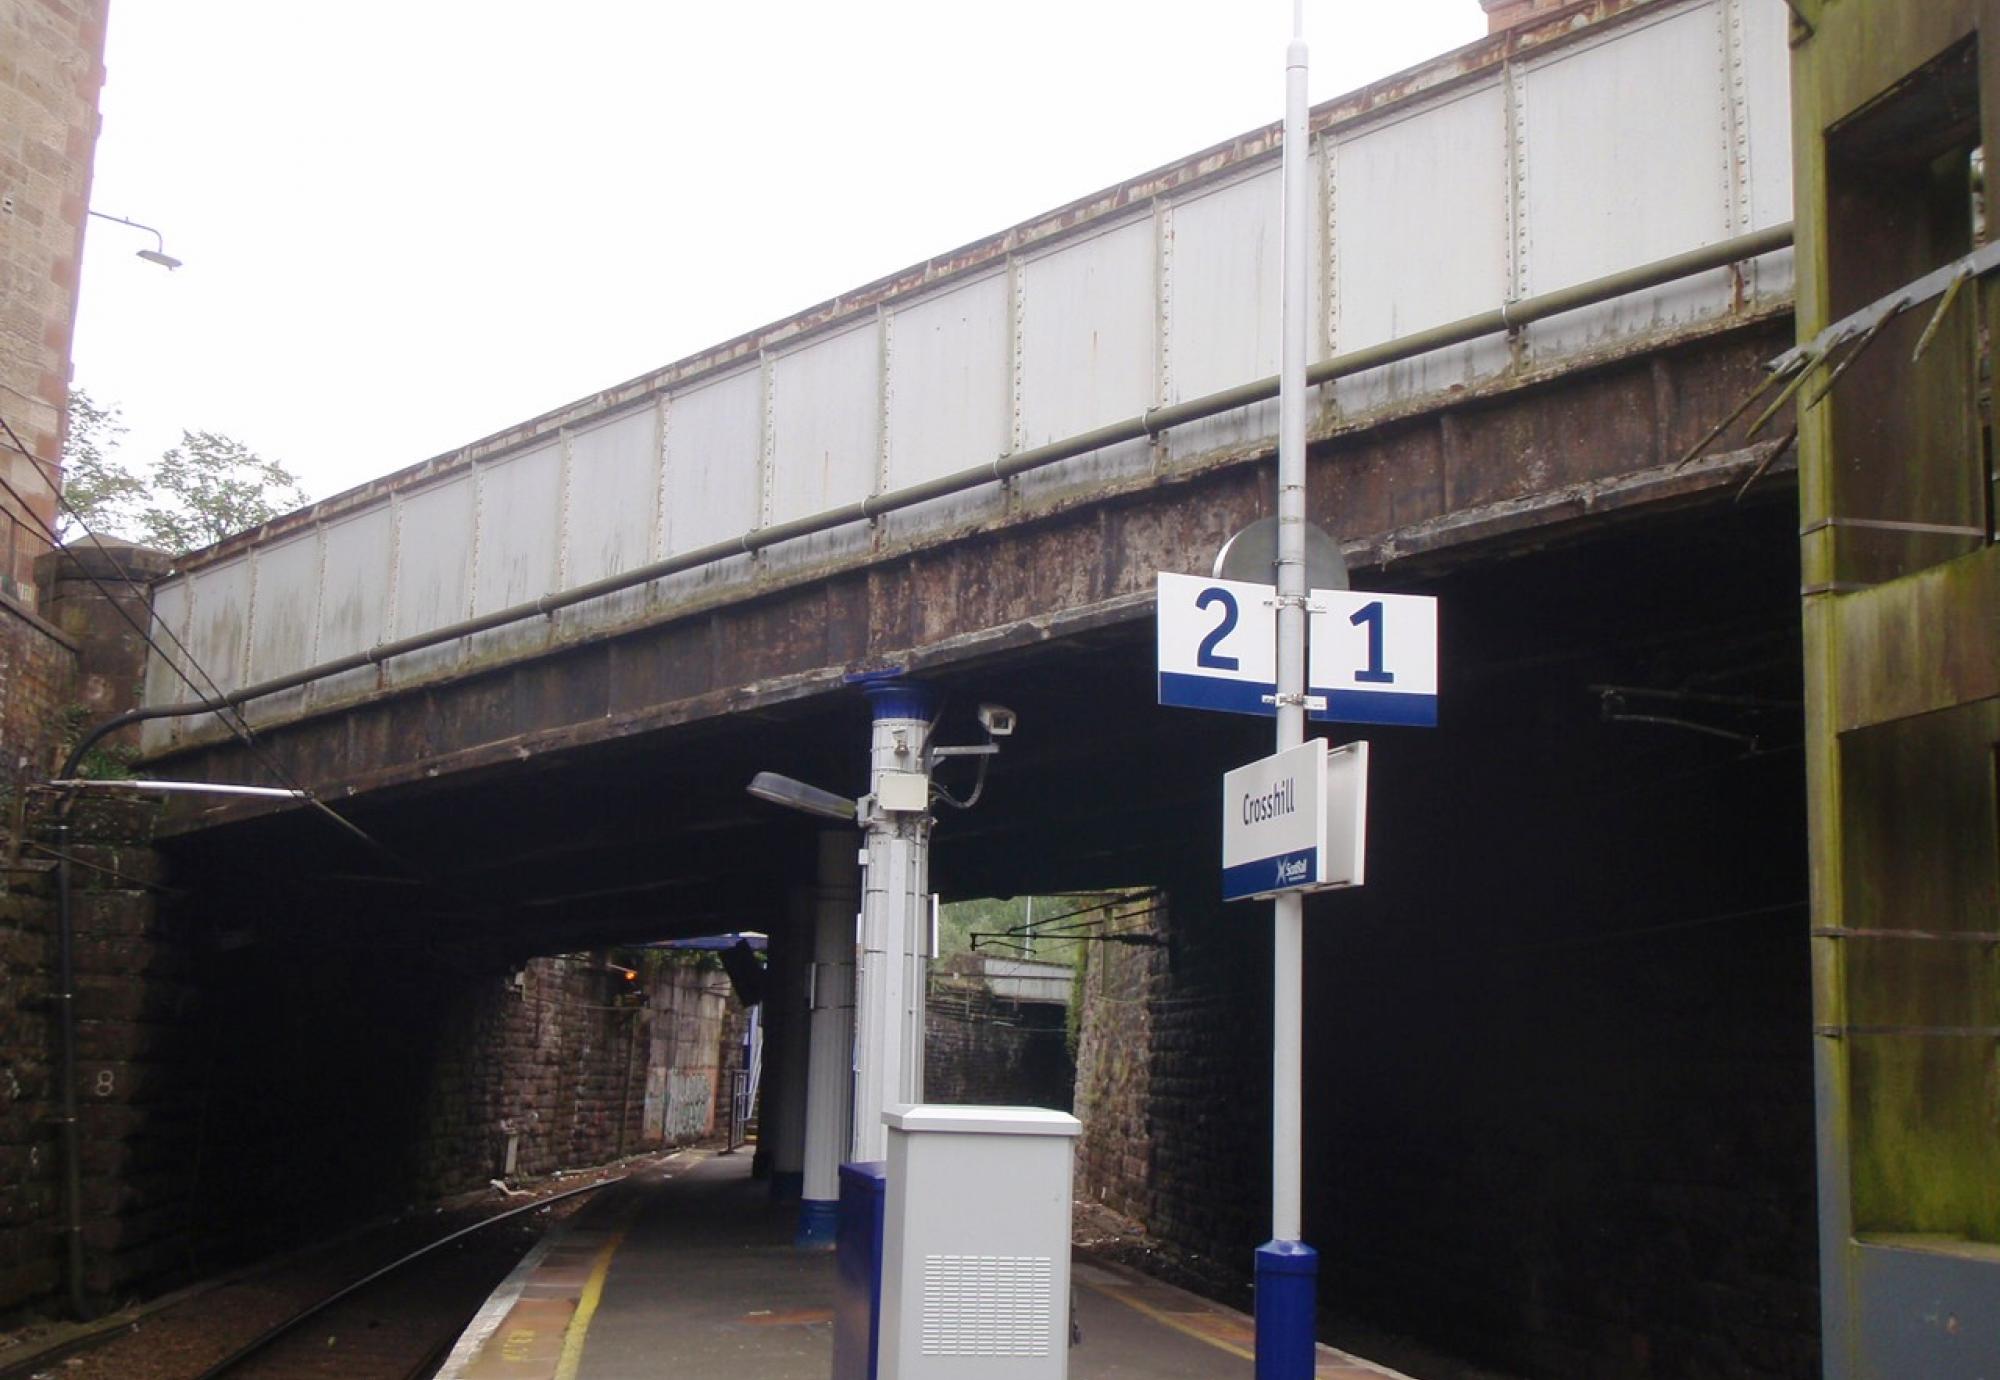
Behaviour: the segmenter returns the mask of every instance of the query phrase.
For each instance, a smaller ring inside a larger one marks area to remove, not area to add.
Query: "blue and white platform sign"
[[[1331,749],[1324,740],[1316,739],[1225,774],[1223,786],[1223,899],[1252,899],[1289,891],[1310,891],[1362,885],[1365,879],[1368,744],[1362,741]]]
[[[1223,899],[1248,899],[1314,887],[1319,883],[1326,828],[1325,774],[1328,744],[1322,739],[1312,739],[1297,747],[1225,773],[1223,784]]]
[[[1309,712],[1313,718],[1344,722],[1433,727],[1437,721],[1438,672],[1437,603],[1434,597],[1353,591],[1313,590],[1308,597],[1313,610],[1309,626],[1308,693],[1325,698],[1326,708]]]
[[[1268,585],[1162,572],[1158,576],[1158,696],[1160,704],[1250,714],[1275,715],[1275,707],[1265,699],[1276,694],[1276,591]]]
[[[1325,708],[1308,710],[1312,719],[1427,727],[1436,725],[1438,688],[1437,602],[1433,597],[1356,591],[1315,590],[1309,594],[1308,693],[1325,699]],[[1261,715],[1276,714],[1276,590],[1269,585],[1160,572],[1157,603],[1158,699],[1164,705]]]

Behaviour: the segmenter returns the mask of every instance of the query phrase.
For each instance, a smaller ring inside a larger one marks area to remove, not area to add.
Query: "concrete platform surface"
[[[749,1179],[749,1156],[682,1152],[607,1190],[530,1253],[474,1319],[438,1374],[440,1380],[823,1380],[831,1376],[834,1263],[831,1252],[801,1252],[791,1245],[797,1209],[771,1205],[766,1184]],[[1250,1318],[1136,1273],[1079,1256],[1072,1267],[1083,1341],[1069,1352],[1071,1380],[1250,1380],[1254,1373]],[[1318,1380],[1407,1380],[1394,1372],[1322,1346]]]

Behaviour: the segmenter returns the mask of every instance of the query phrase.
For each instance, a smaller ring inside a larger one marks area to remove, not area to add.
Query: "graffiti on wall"
[[[668,1091],[664,1131],[666,1139],[671,1142],[698,1139],[710,1130],[713,1098],[713,1086],[707,1074],[675,1071],[668,1075]]]

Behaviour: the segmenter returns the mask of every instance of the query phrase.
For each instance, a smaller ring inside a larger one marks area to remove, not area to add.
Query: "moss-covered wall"
[[[1987,1375],[1991,1333],[1960,1333],[1959,1316],[1990,1312],[2000,1281],[1991,1246],[2000,1235],[2000,947],[2000,881],[1995,752],[2000,736],[1993,629],[2000,626],[2000,551],[1994,545],[1991,322],[2000,306],[2000,284],[1990,274],[1974,289],[1905,314],[1839,382],[1831,403],[1801,410],[1800,506],[1823,1298],[1828,1378]],[[1794,0],[1794,138],[1800,339],[1972,249],[1978,235],[1967,171],[1972,148],[2000,149],[2000,3],[1990,0]],[[1938,327],[1920,361],[1914,345],[1942,306]],[[1984,198],[1989,239],[1994,205],[1989,173]]]
[[[1851,733],[1843,742],[1845,776],[1855,786],[1844,800],[1844,882],[1846,926],[1896,937],[1846,939],[1854,1128],[1853,1176],[1855,1228],[1860,1232],[1931,1233],[2000,1244],[2000,1061],[1992,1031],[2000,1030],[2000,924],[2000,823],[1995,820],[1993,745],[2000,742],[2000,700]]]

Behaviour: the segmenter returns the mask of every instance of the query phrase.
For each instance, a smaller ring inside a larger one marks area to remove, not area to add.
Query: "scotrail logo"
[[[1291,857],[1278,859],[1276,867],[1276,880],[1279,885],[1288,885],[1306,880],[1310,872],[1311,860],[1308,855],[1299,855]]]

